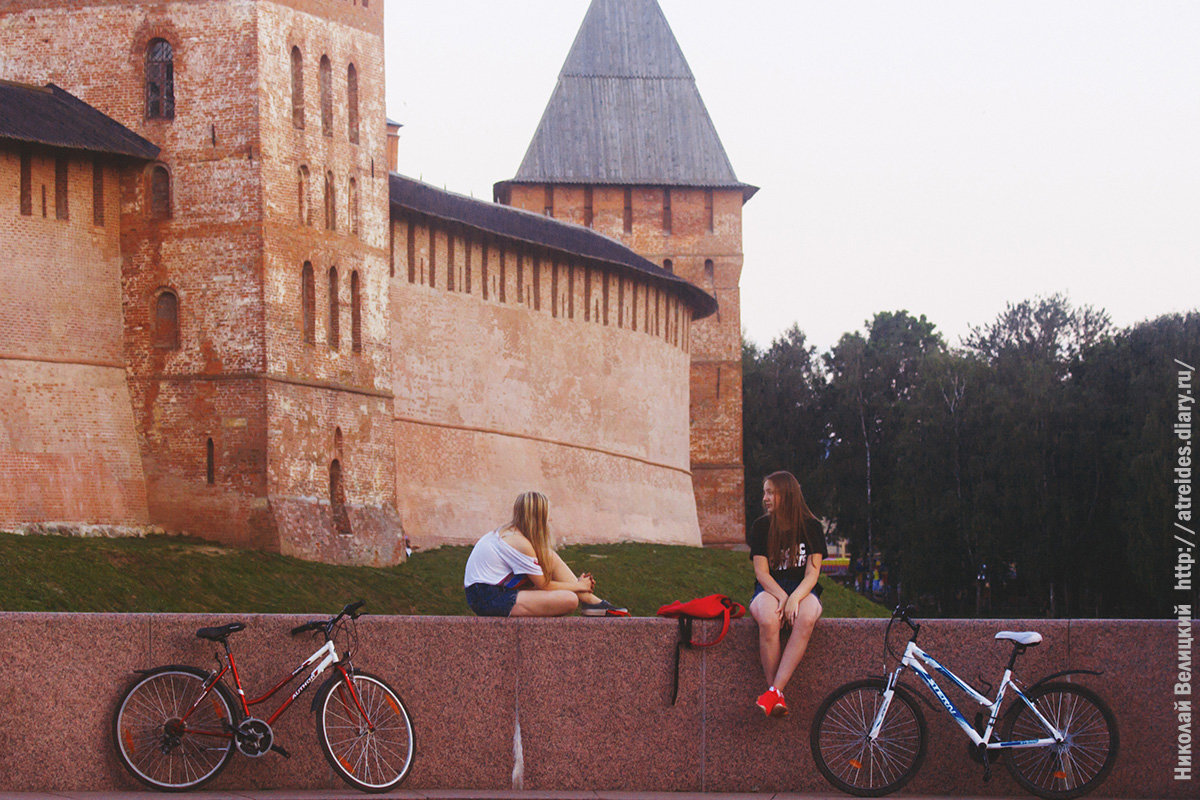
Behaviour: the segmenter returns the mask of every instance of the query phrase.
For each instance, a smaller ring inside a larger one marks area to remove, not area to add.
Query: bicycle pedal
[[[270,750],[279,754],[285,758],[290,759],[290,753],[285,749],[277,745],[272,745]]]

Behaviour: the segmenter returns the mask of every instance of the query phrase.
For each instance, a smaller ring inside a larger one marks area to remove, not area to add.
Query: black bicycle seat
[[[245,629],[245,624],[240,622],[235,622],[226,625],[201,628],[196,633],[197,637],[215,642],[224,642],[230,634],[241,631]]]

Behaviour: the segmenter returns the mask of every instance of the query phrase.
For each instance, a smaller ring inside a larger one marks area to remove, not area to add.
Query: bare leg
[[[552,561],[552,566],[550,574],[551,579],[555,581],[566,582],[575,582],[578,578],[561,557],[556,553],[552,553],[551,557]],[[578,600],[589,604],[599,602],[600,598],[591,592],[577,592]]]
[[[556,590],[548,591],[536,590],[523,590],[517,593],[517,600],[510,612],[510,616],[517,617],[534,616],[539,617],[564,615],[573,612],[578,606],[578,598],[575,593],[567,590]]]
[[[766,592],[762,592],[753,599],[750,608],[751,614],[758,623],[760,658],[766,681],[769,685],[773,684],[773,679],[779,667],[781,656],[780,634],[781,626],[778,600]]]
[[[811,594],[801,601],[796,619],[781,658],[777,659],[777,669],[773,678],[768,677],[769,682],[782,693],[804,655],[815,624],[822,614],[823,608],[818,598]]]

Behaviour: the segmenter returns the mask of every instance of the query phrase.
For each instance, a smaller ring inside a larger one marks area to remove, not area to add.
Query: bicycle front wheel
[[[903,787],[919,770],[924,758],[926,731],[925,720],[915,700],[901,687],[896,687],[877,736],[873,741],[869,735],[884,700],[885,680],[865,679],[843,685],[826,698],[816,712],[812,727],[810,741],[814,760],[819,770],[832,785],[848,794],[871,797],[886,795]]]
[[[398,694],[382,679],[364,672],[355,672],[350,675],[353,685],[353,693],[345,680],[339,678],[329,684],[318,698],[316,720],[318,739],[328,761],[343,780],[353,787],[369,792],[383,792],[396,787],[405,779],[411,767],[414,753],[413,725],[407,709]]]
[[[1105,779],[1115,763],[1119,746],[1119,737],[1115,717],[1105,703],[1092,691],[1079,685],[1064,683],[1049,683],[1034,688],[1025,695],[1063,737],[1060,743],[1042,747],[1012,748],[1006,753],[1006,764],[1014,779],[1026,790],[1040,797],[1061,800],[1078,797],[1092,790]],[[1019,741],[1041,739],[1052,735],[1019,696],[1006,715],[1003,727],[1003,741]]]
[[[113,723],[114,744],[121,762],[137,780],[159,790],[180,791],[199,787],[214,778],[226,765],[234,747],[232,701],[222,685],[216,685],[203,693],[208,673],[196,668],[172,666],[159,668],[143,674],[130,685],[119,702]]]

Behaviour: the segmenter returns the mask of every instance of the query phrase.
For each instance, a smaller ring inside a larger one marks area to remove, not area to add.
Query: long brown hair
[[[770,483],[776,493],[775,511],[770,514],[770,523],[767,541],[768,560],[771,567],[776,568],[784,564],[791,564],[801,544],[805,543],[810,553],[813,548],[809,537],[821,534],[822,528],[819,521],[807,505],[798,481],[789,471],[778,471],[766,476],[765,481]]]
[[[551,558],[554,548],[547,523],[548,511],[548,500],[543,494],[530,490],[519,495],[514,502],[512,519],[505,527],[517,530],[527,538],[533,546],[538,561],[545,575],[549,576],[552,568]]]

